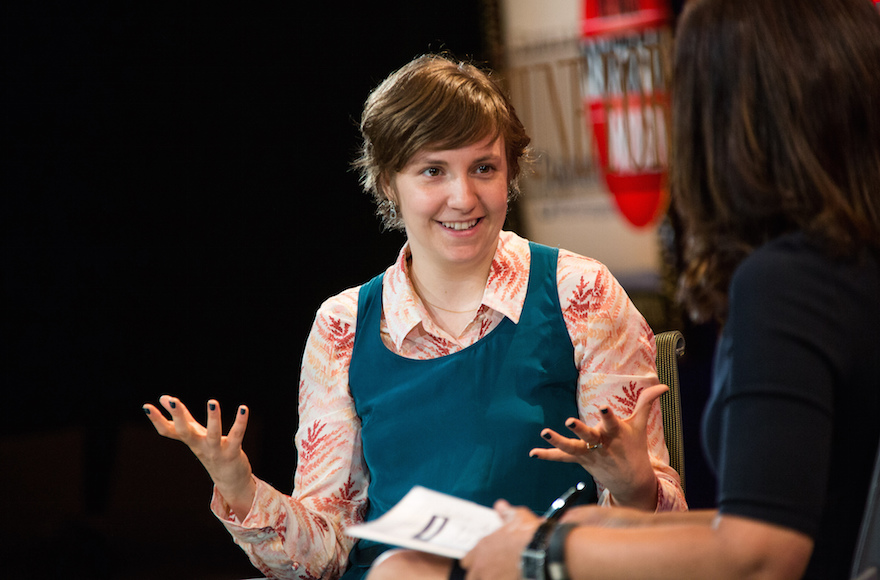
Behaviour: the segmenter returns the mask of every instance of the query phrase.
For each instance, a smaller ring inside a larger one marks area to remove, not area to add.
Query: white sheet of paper
[[[422,551],[452,558],[461,558],[483,537],[494,531],[502,525],[501,517],[492,509],[473,502],[415,485],[393,508],[376,520],[346,528],[346,533],[351,536]]]

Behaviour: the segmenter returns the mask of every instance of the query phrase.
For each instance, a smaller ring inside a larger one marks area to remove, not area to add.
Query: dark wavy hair
[[[725,320],[727,312],[727,291],[734,269],[751,251],[785,232],[802,231],[833,256],[855,255],[862,247],[880,247],[880,15],[868,0],[688,0],[679,21],[675,37],[671,182],[672,200],[683,230],[681,242],[684,264],[679,281],[679,299],[694,321]]]
[[[393,174],[402,170],[415,154],[424,148],[439,149],[453,149],[475,143],[489,136],[503,137],[508,167],[508,188],[510,200],[517,194],[522,161],[527,159],[530,139],[502,87],[489,72],[468,62],[457,61],[447,55],[430,54],[418,57],[390,75],[368,96],[363,111],[360,126],[362,141],[359,156],[352,165],[359,170],[363,188],[373,196],[384,225],[390,229],[403,229],[402,221],[391,214],[386,189]]]

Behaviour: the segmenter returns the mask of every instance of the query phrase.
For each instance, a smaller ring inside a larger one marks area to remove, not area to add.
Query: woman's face
[[[508,193],[508,169],[503,138],[490,136],[474,144],[451,150],[437,150],[425,149],[417,153],[403,169],[391,178],[391,192],[403,219],[414,262],[425,261],[419,267],[430,266],[443,268],[482,267],[490,263],[495,251],[499,233],[506,217]]]

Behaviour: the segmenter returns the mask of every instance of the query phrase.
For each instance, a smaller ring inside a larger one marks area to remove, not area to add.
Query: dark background
[[[252,410],[245,446],[258,476],[289,491],[296,457],[291,442],[296,426],[296,389],[302,347],[320,301],[381,271],[393,260],[404,238],[383,232],[349,165],[357,150],[357,121],[364,98],[386,74],[420,53],[444,49],[497,66],[484,12],[491,3],[459,0],[431,3],[383,0],[351,3],[287,3],[289,8],[224,10],[215,5],[181,1],[169,8],[155,3],[13,2],[0,9],[2,128],[0,265],[3,283],[0,355],[3,416],[0,422],[0,493],[6,509],[0,545],[0,575],[33,578],[88,578],[239,579],[258,575],[209,511],[210,480],[184,445],[157,436],[140,409],[163,393],[177,394],[201,419],[205,400],[215,396],[227,413],[243,402]]]

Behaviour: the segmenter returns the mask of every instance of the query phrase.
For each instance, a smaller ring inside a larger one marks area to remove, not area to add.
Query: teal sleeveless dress
[[[529,451],[546,443],[538,436],[545,426],[565,434],[564,420],[577,416],[576,397],[578,371],[574,363],[574,351],[561,311],[556,280],[558,250],[530,242],[531,266],[527,293],[518,325],[505,318],[495,329],[476,343],[451,355],[429,360],[412,360],[391,352],[381,340],[379,329],[382,307],[382,274],[365,284],[359,291],[356,332],[349,372],[350,388],[360,420],[364,458],[370,474],[368,521],[383,515],[416,484],[490,506],[500,497],[543,514],[553,500],[579,481],[585,481],[593,492],[582,494],[590,501],[596,502],[595,486],[589,474],[578,464],[550,462],[528,457]],[[362,579],[374,559],[390,546],[360,539],[350,554],[350,567],[343,580]]]

